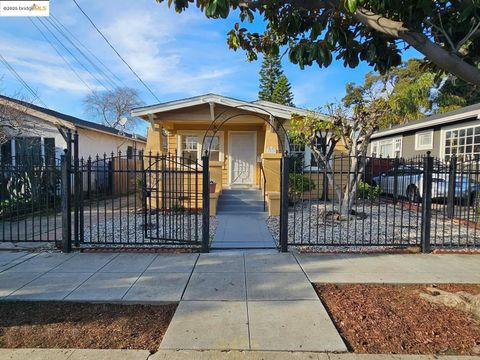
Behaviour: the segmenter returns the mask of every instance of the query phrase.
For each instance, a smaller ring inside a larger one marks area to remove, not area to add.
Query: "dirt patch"
[[[0,348],[79,348],[102,349],[143,349],[152,352],[157,350],[176,309],[176,305],[134,305],[45,302],[0,302]]]
[[[480,322],[476,320],[470,315],[460,310],[427,301],[420,296],[430,285],[374,285],[358,284],[352,285],[316,284],[317,293],[327,308],[340,334],[351,350],[361,353],[410,354],[439,354],[478,355],[480,351]],[[480,285],[446,284],[435,286],[441,290],[451,292],[463,291],[472,294],[480,294]]]

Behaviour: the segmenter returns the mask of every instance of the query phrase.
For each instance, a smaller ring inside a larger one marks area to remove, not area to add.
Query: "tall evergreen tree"
[[[270,55],[266,54],[263,59],[260,71],[260,81],[259,100],[264,100],[278,103],[280,104],[293,106],[293,96],[291,92],[291,86],[283,72],[279,55]]]
[[[290,106],[294,106],[293,101],[293,95],[291,91],[291,86],[288,80],[285,75],[281,75],[274,89],[271,100],[272,102],[284,105]]]
[[[265,55],[263,59],[260,71],[260,81],[259,100],[272,101],[272,98],[275,87],[280,77],[283,73],[280,60],[279,55]]]

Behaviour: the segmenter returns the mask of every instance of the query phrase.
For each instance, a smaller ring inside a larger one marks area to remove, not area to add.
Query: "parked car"
[[[412,165],[399,165],[397,169],[392,169],[372,178],[372,185],[380,187],[382,193],[392,195],[394,192],[395,177],[397,177],[397,195],[408,199],[413,202],[420,202],[423,191],[423,180],[424,172],[422,166]],[[455,183],[455,199],[460,200],[476,207],[478,203],[480,195],[480,183],[473,180],[468,175],[457,175]],[[448,169],[439,168],[433,171],[432,180],[432,200],[446,200],[448,193],[448,187],[449,178]]]

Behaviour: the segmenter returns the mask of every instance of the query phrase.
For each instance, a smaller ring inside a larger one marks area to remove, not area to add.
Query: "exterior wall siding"
[[[371,143],[375,141],[390,139],[397,137],[402,136],[402,158],[412,158],[418,156],[425,155],[427,151],[430,151],[432,156],[437,157],[442,157],[443,153],[442,148],[443,147],[441,135],[444,129],[455,127],[460,127],[464,124],[472,124],[479,120],[472,118],[465,119],[462,119],[455,122],[449,123],[446,125],[424,128],[406,132],[401,132],[400,128],[397,134],[372,139],[368,148],[368,154],[371,155]],[[428,131],[433,129],[433,147],[429,150],[415,150],[415,141],[416,133]]]

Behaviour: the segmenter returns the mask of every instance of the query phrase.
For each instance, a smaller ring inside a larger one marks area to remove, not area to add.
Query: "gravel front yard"
[[[319,296],[325,305],[342,337],[346,342],[348,347],[355,352],[375,354],[427,354],[450,355],[480,355],[480,322],[467,311],[426,300],[423,296],[430,290],[428,285],[371,285],[361,284],[351,285],[315,284]],[[473,295],[480,294],[480,285],[441,284],[433,288],[439,291],[432,296],[439,296],[442,290],[451,293],[463,291]]]
[[[351,251],[356,247],[365,249],[365,245],[384,249],[389,247],[419,245],[421,236],[421,213],[415,209],[402,208],[389,203],[374,204],[373,206],[358,207],[358,216],[351,216],[347,219],[340,220],[331,214],[333,207],[331,203],[313,203],[305,202],[289,208],[289,223],[288,231],[289,243],[299,245],[306,245],[318,250],[348,247]],[[480,230],[447,218],[443,214],[433,211],[431,229],[431,242],[438,245],[444,244],[465,245],[480,244]],[[279,217],[270,217],[267,221],[267,226],[278,245],[279,239]]]
[[[84,236],[84,244],[87,245],[91,244],[95,246],[108,243],[113,244],[120,243],[125,244],[138,245],[142,244],[149,245],[156,245],[164,240],[158,240],[158,238],[167,239],[165,242],[170,246],[176,246],[187,247],[195,244],[179,244],[174,239],[181,239],[185,242],[194,242],[198,238],[198,242],[195,246],[201,245],[202,233],[202,215],[172,214],[163,216],[152,214],[145,218],[145,214],[132,212],[115,213],[113,217],[109,215],[106,220],[100,214],[98,223],[96,213],[91,222],[87,213],[85,217]],[[215,233],[217,226],[217,221],[215,217],[210,217],[210,238],[212,239]]]

